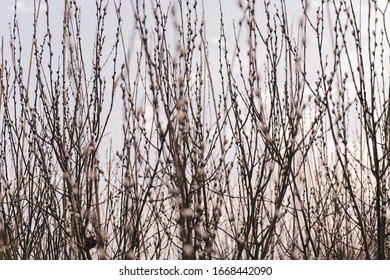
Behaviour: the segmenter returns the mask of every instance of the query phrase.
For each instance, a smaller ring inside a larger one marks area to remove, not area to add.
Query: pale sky
[[[46,9],[44,0],[18,0],[17,4],[19,28],[23,49],[22,65],[27,69],[32,39],[34,2],[41,2],[40,17],[38,25],[38,34],[44,34],[46,27],[46,20],[44,16]],[[199,2],[198,7],[204,5],[204,9],[206,21],[206,34],[209,45],[210,63],[217,82],[218,80],[218,42],[220,30],[220,22],[219,1],[214,0],[208,1]],[[76,1],[81,8],[81,29],[86,62],[93,51],[93,42],[95,30],[95,0]],[[54,60],[61,56],[61,41],[64,1],[56,0],[49,0],[50,8],[50,21],[54,47]],[[228,49],[232,58],[235,45],[232,26],[234,21],[236,27],[238,22],[242,17],[242,11],[238,7],[238,0],[221,0],[224,17],[225,29],[228,41]],[[0,10],[0,36],[4,38],[4,56],[9,59],[10,55],[10,25],[13,21],[14,0],[1,0],[2,6]],[[129,48],[136,47],[139,41],[137,32],[134,28],[133,19],[133,11],[131,7],[131,0],[122,0],[123,31]],[[298,25],[302,12],[300,0],[288,0],[286,4],[291,27]],[[117,23],[112,0],[104,1],[109,3],[108,17],[106,21],[107,41],[113,40]],[[122,110],[114,110],[112,117],[115,121],[109,128],[107,132],[111,132],[113,136],[121,132],[121,126]],[[256,20],[261,28],[265,28],[265,17],[263,5],[263,1],[258,1]],[[366,30],[368,25],[367,18],[367,0],[362,0],[362,31]],[[318,66],[315,55],[310,57],[313,63],[308,63],[308,73],[314,77]],[[320,0],[308,1],[311,5],[309,12],[311,19],[315,19],[315,10]],[[244,50],[247,43],[244,29],[239,40]],[[259,62],[263,63],[265,55],[261,51],[264,46],[259,45],[260,55]],[[378,5],[383,10],[388,0],[379,0]],[[330,51],[331,40],[326,40],[324,49]],[[308,42],[315,42],[315,36],[308,36]],[[271,6],[275,3],[280,6],[280,1],[271,1]],[[243,55],[243,61],[244,67],[247,62]],[[163,6],[170,1],[161,1]],[[353,1],[354,5],[358,6],[359,1]],[[117,139],[122,137],[113,137]]]

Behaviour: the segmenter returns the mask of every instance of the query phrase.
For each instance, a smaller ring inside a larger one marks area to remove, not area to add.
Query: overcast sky
[[[218,74],[218,41],[220,30],[219,1],[213,0],[204,0],[203,2],[206,21],[206,31],[209,48],[211,66],[214,73]],[[34,0],[17,0],[18,20],[23,49],[23,59],[22,63],[27,68],[31,45],[32,38],[33,22]],[[77,2],[81,7],[81,16],[82,36],[86,58],[93,53],[93,40],[95,32],[95,0],[83,0]],[[64,1],[56,0],[49,0],[50,6],[50,14],[51,30],[53,35],[54,47],[55,56],[59,57],[61,49],[62,23],[63,19]],[[222,7],[230,54],[232,54],[235,45],[233,33],[233,21],[236,24],[242,18],[243,14],[239,8],[236,0],[222,0]],[[6,58],[9,58],[10,52],[9,46],[10,30],[10,25],[13,21],[14,4],[15,0],[1,0],[2,5],[0,11],[0,36],[4,38],[4,53]],[[130,3],[131,0],[123,0],[122,15],[124,20],[123,27],[123,31],[130,48],[132,44],[136,45],[139,42],[133,22],[133,13]],[[302,16],[301,0],[290,0],[286,2],[290,23],[292,28],[298,24],[300,16]],[[106,23],[107,34],[112,36],[113,40],[117,23],[112,0],[109,1],[109,14]],[[261,28],[265,28],[265,17],[263,11],[263,1],[258,1],[258,11],[256,19]],[[46,9],[44,1],[41,1],[40,17],[40,21],[38,26],[39,32],[44,33],[46,27],[44,13]],[[367,18],[367,6],[368,0],[362,0],[362,30],[366,30],[368,25]],[[317,0],[313,1],[307,1],[311,4],[310,11],[310,15],[314,21],[316,6],[320,1]],[[310,69],[315,63],[316,59],[315,55],[310,57],[311,61],[308,65],[308,69],[309,75],[316,72],[316,68]],[[116,126],[109,126],[114,134],[121,130],[120,122],[116,122]],[[381,0],[376,2],[383,11],[389,1]],[[116,110],[113,116],[115,120],[122,117],[120,110]],[[241,43],[245,46],[246,42],[244,33]],[[325,40],[325,44],[331,47],[331,40]],[[315,41],[315,36],[309,36],[308,41]],[[352,2],[358,7],[359,0]],[[160,1],[166,5],[170,1]],[[271,3],[280,3],[280,1],[271,1]],[[331,18],[328,23],[332,24]],[[378,25],[383,24],[380,21]]]

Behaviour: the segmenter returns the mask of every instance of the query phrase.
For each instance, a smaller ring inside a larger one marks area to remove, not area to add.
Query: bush
[[[38,1],[34,11],[33,36],[27,63],[24,48],[28,39],[21,36],[16,5],[9,39],[2,39],[0,110],[1,126],[0,145],[0,259],[334,259],[384,259],[389,256],[387,251],[390,174],[389,40],[386,23],[388,3],[368,1],[362,4],[345,1],[322,1],[310,7],[307,0],[271,2],[238,1],[236,12],[241,14],[237,22],[225,22],[225,7],[221,3],[218,39],[213,41],[207,36],[209,11],[196,1],[175,1],[170,4],[134,0],[129,2],[96,0],[92,49],[85,38],[92,35],[91,23],[83,20],[81,3],[64,0],[62,28],[53,27],[52,3]],[[128,25],[132,35],[126,44]]]

